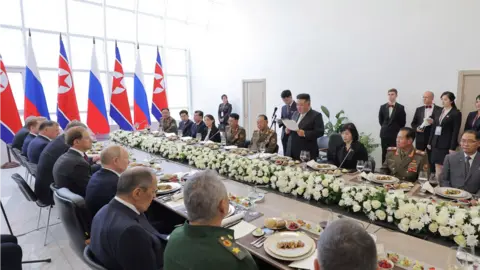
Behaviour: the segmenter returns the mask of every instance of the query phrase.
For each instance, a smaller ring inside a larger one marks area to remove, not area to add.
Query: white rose
[[[339,202],[339,206],[343,207],[345,205],[345,201],[344,200],[340,200]]]
[[[409,226],[401,223],[399,223],[398,226],[399,229],[404,232],[408,232],[409,228]]]
[[[322,190],[322,196],[324,197],[328,197],[329,193],[329,190],[326,188]]]
[[[462,232],[460,228],[456,227],[457,228],[453,228],[452,231],[451,229],[452,235],[458,236],[456,235],[461,235]]]
[[[375,214],[379,220],[385,220],[386,216],[386,213],[385,212],[381,210],[377,210],[376,212],[375,210]]]
[[[372,208],[370,201],[368,200],[364,202],[363,203],[363,208],[368,211],[371,211],[371,206]]]
[[[334,192],[338,192],[340,188],[339,189],[339,185],[335,184],[333,186],[333,190]]]
[[[479,225],[480,223],[480,217],[476,217],[472,219],[471,223],[474,225]]]
[[[395,218],[397,219],[401,219],[405,217],[405,214],[402,210],[398,209],[400,210],[396,210],[394,213]]]
[[[448,222],[449,221],[448,214],[447,215],[439,213],[439,214],[436,218],[436,222],[440,225],[446,225]]]
[[[406,218],[402,218],[404,219],[401,219],[400,223],[408,226],[410,222],[410,219]]]
[[[441,236],[449,236],[451,235],[451,231],[449,227],[441,226],[440,225],[439,229],[438,229]]]
[[[393,217],[392,216],[388,216],[387,221],[390,223],[394,222],[393,221]]]
[[[464,236],[462,235],[456,235],[454,238],[455,244],[456,242],[459,246],[464,247],[466,246],[466,240]]]
[[[386,204],[389,205],[394,204],[394,198],[393,198],[389,196],[388,195],[385,199]]]
[[[478,239],[477,235],[469,235],[467,236],[467,240],[466,242],[468,246],[477,246],[478,244]]]
[[[325,188],[326,187],[329,185],[329,181],[326,179],[325,178],[322,182],[322,184]]]
[[[373,208],[373,209],[377,209],[381,207],[381,205],[380,201],[376,200],[373,200],[371,203],[371,204]]]
[[[438,224],[434,222],[430,224],[429,225],[428,229],[433,233],[436,233],[438,230]]]
[[[356,212],[360,211],[361,210],[361,206],[359,205],[354,205],[353,207],[353,211]]]

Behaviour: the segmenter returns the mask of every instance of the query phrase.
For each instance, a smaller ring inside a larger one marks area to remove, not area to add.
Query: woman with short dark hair
[[[366,149],[363,144],[359,140],[359,134],[356,127],[353,123],[348,123],[341,126],[340,130],[343,141],[344,142],[333,151],[333,155],[329,157],[329,162],[333,164],[342,168],[349,169],[355,169],[358,160],[367,161],[368,159],[368,153]]]
[[[222,102],[219,106],[218,112],[219,122],[219,127],[221,131],[225,130],[225,126],[229,125],[228,124],[228,120],[232,111],[232,105],[228,102],[228,98],[227,95],[224,94],[221,96]]]
[[[212,115],[209,114],[205,115],[204,120],[206,127],[203,131],[202,134],[202,141],[206,141],[221,142],[221,138],[219,130],[216,126],[215,123],[215,119]]]
[[[477,110],[469,113],[467,119],[465,123],[465,131],[470,130],[474,130],[478,132],[480,132],[480,96],[479,94],[476,98],[475,105]]]

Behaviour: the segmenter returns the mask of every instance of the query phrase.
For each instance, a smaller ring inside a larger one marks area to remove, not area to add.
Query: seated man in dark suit
[[[141,269],[150,270],[162,268],[165,236],[158,233],[150,224],[144,214],[155,197],[157,186],[156,177],[149,168],[136,167],[126,170],[120,177],[118,183],[116,196],[95,215],[92,223],[90,248],[95,257],[105,268],[110,269],[136,270]]]
[[[191,128],[191,136],[194,138],[196,138],[197,134],[203,134],[206,129],[206,126],[204,121],[203,120],[204,115],[203,111],[197,110],[194,114],[194,123]]]
[[[54,121],[49,120],[42,122],[39,127],[39,132],[38,136],[33,139],[30,143],[28,147],[27,154],[28,160],[32,163],[37,164],[39,160],[41,152],[42,152],[49,142],[56,138],[59,134],[60,130],[59,128],[59,124]]]
[[[92,140],[87,130],[82,127],[73,127],[68,130],[65,136],[66,142],[71,148],[59,158],[54,164],[53,171],[54,182],[58,188],[66,187],[71,191],[83,197],[85,196],[86,187],[91,175],[91,166],[88,158],[85,152],[92,148]]]
[[[53,195],[50,189],[50,185],[54,182],[53,175],[53,166],[60,156],[67,152],[70,146],[66,144],[65,137],[65,132],[56,138],[47,145],[41,153],[39,159],[37,166],[37,171],[35,183],[35,193],[38,199],[42,202],[48,205],[53,203]],[[84,128],[88,128],[84,124],[79,121],[74,120],[68,123],[65,129],[66,132],[71,128],[79,126]]]
[[[451,187],[465,190],[473,194],[480,195],[480,156],[478,149],[480,146],[480,133],[478,133],[473,130],[466,130],[461,137],[461,146],[463,151],[461,151],[447,155],[445,158],[442,172],[440,176],[440,185],[446,187]]]
[[[15,135],[12,142],[12,148],[17,148],[15,149],[21,150],[25,139],[29,133],[28,124],[31,121],[37,117],[34,116],[30,116],[25,119],[25,123],[24,125]]]
[[[182,137],[192,136],[192,126],[195,124],[189,118],[188,111],[184,110],[181,110],[179,114],[180,114],[181,121],[179,125],[179,130],[183,131],[182,132]]]
[[[119,176],[127,169],[129,162],[129,154],[127,150],[121,146],[117,145],[110,145],[101,152],[100,159],[102,166],[100,170],[93,174],[88,183],[86,191],[85,201],[92,217],[105,205],[109,203],[116,193]]]
[[[33,139],[37,136],[39,131],[39,127],[42,122],[46,120],[46,118],[42,117],[35,117],[35,118],[28,122],[27,127],[29,129],[29,133],[26,137],[21,148],[23,156],[27,157],[28,146]]]

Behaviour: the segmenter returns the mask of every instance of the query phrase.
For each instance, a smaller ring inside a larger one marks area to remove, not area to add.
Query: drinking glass
[[[447,270],[460,270],[475,269],[479,266],[478,261],[474,255],[474,247],[455,247],[450,247],[449,253],[447,257]]]
[[[265,143],[261,143],[259,146],[259,150],[262,155],[264,154],[266,150],[266,146]]]
[[[365,162],[362,160],[358,160],[357,163],[356,168],[358,172],[362,172],[364,168]]]
[[[430,177],[429,182],[434,188],[439,185],[439,183],[437,179],[436,178],[434,173],[432,173]]]
[[[301,159],[303,163],[302,165],[304,170],[308,167],[307,166],[306,161],[307,163],[310,159],[310,152],[308,151],[302,150],[300,153],[300,159]]]
[[[363,171],[367,173],[367,174],[372,172],[372,166],[373,168],[371,161],[364,161],[364,164]],[[358,163],[357,166],[358,168]]]
[[[159,130],[159,135],[163,135],[164,134],[163,127],[164,126],[159,126],[158,132]]]
[[[220,135],[221,133],[221,145],[224,146],[226,145],[226,138],[225,134],[226,136],[225,132],[221,132]]]
[[[199,141],[201,141],[202,135],[203,134],[197,133],[196,134],[196,139]]]
[[[183,137],[183,132],[180,128],[177,132],[179,138]]]
[[[424,171],[420,171],[418,177],[418,181],[421,186],[420,194],[423,195],[425,195],[425,188],[424,190],[423,186],[428,180],[428,173]]]

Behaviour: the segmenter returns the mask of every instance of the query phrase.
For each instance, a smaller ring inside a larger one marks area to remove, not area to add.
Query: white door
[[[469,113],[476,110],[475,103],[476,98],[480,93],[480,70],[478,71],[460,71],[459,74],[457,96],[457,105],[462,113],[462,122],[461,131],[463,131],[466,119]],[[462,132],[458,135],[461,136]]]
[[[254,130],[256,130],[256,121],[259,114],[265,114],[266,110],[266,79],[261,79],[259,80],[243,80],[243,119],[244,127],[246,130],[247,135],[247,139],[250,139],[252,135]]]

